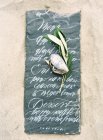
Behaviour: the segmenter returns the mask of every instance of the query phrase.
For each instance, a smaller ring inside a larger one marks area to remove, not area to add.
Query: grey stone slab
[[[48,11],[42,10],[37,11],[28,11],[26,14],[26,51],[25,72],[25,76],[24,83],[25,81],[24,100],[24,107],[25,127],[25,133],[34,133],[57,134],[76,134],[80,133],[80,12],[72,14],[61,15]],[[43,59],[49,58],[50,54],[57,52],[56,47],[46,41],[43,36],[49,33],[53,33],[56,26],[60,27],[66,36],[68,44],[68,49],[72,56],[73,57],[72,62],[73,64],[72,69],[73,69],[71,74],[66,81],[61,93],[58,93],[61,82],[61,77],[53,73]]]

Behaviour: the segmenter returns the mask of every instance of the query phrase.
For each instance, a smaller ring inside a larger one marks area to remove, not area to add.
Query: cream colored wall
[[[0,0],[0,140],[103,140],[103,0]],[[24,134],[24,125],[23,106],[24,86],[23,88],[24,71],[25,53],[24,49],[25,43],[25,11],[30,10],[45,9],[45,7],[50,7],[49,10],[57,12],[61,14],[68,13],[73,13],[81,10],[81,106],[82,110],[81,111],[82,115],[81,124],[81,135],[62,136],[64,135],[39,135],[35,134],[31,135]]]

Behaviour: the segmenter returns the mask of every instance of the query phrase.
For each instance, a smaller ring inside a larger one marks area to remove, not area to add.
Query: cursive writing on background
[[[80,80],[79,75],[80,77],[79,60],[80,62],[79,51],[78,47],[76,44],[72,47],[68,44],[77,41],[79,41],[79,33],[75,36],[72,32],[72,36],[67,34],[67,42],[69,47],[68,48],[69,51],[73,57],[72,59],[73,67],[72,74],[68,77],[62,90],[60,94],[59,90],[60,86],[62,77],[54,74],[52,72],[45,62],[46,59],[49,59],[49,56],[53,53],[58,53],[54,45],[48,43],[48,42],[43,36],[48,33],[52,33],[56,27],[60,27],[64,32],[68,33],[67,30],[70,29],[70,30],[78,27],[80,23],[76,22],[76,23],[72,25],[69,23],[71,18],[71,14],[70,17],[68,15],[68,21],[66,16],[62,17],[56,14],[52,14],[51,15],[49,11],[41,11],[33,13],[35,18],[28,21],[27,22],[27,40],[33,44],[32,46],[32,50],[26,59],[29,65],[29,74],[27,74],[26,79],[29,89],[25,89],[28,90],[28,96],[30,93],[30,96],[27,102],[26,101],[27,107],[25,114],[25,118],[27,122],[27,126],[28,125],[35,123],[40,125],[40,130],[57,130],[64,131],[65,127],[65,124],[72,124],[79,123],[80,119],[80,110],[79,97]],[[43,124],[47,124],[47,126],[45,127],[41,125]],[[54,126],[51,125],[56,123],[58,124]]]

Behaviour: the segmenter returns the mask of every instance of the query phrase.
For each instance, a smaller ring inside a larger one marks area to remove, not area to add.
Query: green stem
[[[66,79],[66,75],[63,75],[62,81],[61,84],[59,91],[61,92],[62,89],[64,85],[64,83]]]

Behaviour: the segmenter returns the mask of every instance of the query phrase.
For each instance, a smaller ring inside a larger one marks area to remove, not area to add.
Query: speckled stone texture
[[[26,51],[25,74],[25,86],[24,107],[25,113],[24,111],[25,121],[25,132],[31,133],[66,134],[76,134],[80,133],[80,12],[71,14],[61,15],[51,12],[47,10],[39,10],[35,11],[28,11],[26,14]],[[54,44],[50,43],[42,37],[48,34],[53,34],[56,27],[60,27],[64,34],[65,34],[68,47],[68,50],[72,57],[72,72],[65,82],[64,86],[61,92],[59,92],[62,77],[53,73],[48,66],[45,61],[45,59],[50,59],[50,54],[58,53],[57,50],[58,50]]]

